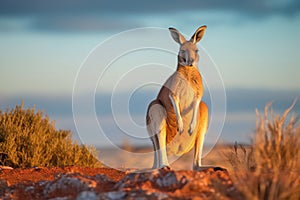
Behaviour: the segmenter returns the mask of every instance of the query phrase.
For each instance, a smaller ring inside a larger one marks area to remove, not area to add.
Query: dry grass
[[[56,130],[54,121],[50,121],[49,116],[45,116],[43,112],[34,110],[36,108],[24,108],[24,103],[21,105],[17,105],[14,109],[3,112],[0,109],[0,165],[7,165],[13,167],[22,167],[20,168],[36,166],[66,166],[73,165],[94,167],[101,165],[95,157],[96,153],[95,148],[76,144],[78,143],[72,141],[70,130]]]
[[[264,114],[260,114],[257,110],[257,115],[256,132],[250,148],[246,148],[241,145],[239,146],[236,144],[233,151],[228,155],[228,159],[232,165],[233,169],[231,172],[231,176],[236,186],[246,199],[300,199],[300,125],[297,125],[294,115],[288,116],[295,103],[280,116],[275,114],[271,108],[271,104],[269,104],[265,107]]]

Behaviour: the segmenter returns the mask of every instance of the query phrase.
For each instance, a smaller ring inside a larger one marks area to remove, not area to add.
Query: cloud
[[[78,32],[82,31],[97,32],[102,31],[100,32],[113,31],[119,31],[137,27],[139,24],[122,19],[118,19],[118,20],[113,17],[106,16],[100,15],[72,15],[54,16],[43,16],[35,20],[31,28],[37,30],[47,31],[64,32]]]
[[[255,108],[262,112],[266,104],[272,102],[273,106],[272,106],[276,112],[282,112],[288,108],[296,98],[299,99],[300,95],[300,91],[268,90],[243,89],[242,89],[232,89],[227,91],[227,108],[229,112],[255,112]],[[295,106],[293,110],[294,112],[299,113],[300,111],[300,103],[298,102]]]
[[[255,107],[262,113],[266,103],[273,101],[273,107],[275,112],[280,114],[290,106],[295,97],[300,97],[300,91],[285,91],[281,90],[277,91],[264,90],[236,89],[227,90],[227,109],[225,125],[220,139],[224,142],[230,142],[238,140],[238,142],[249,142],[250,134],[255,126]],[[16,104],[20,104],[24,99],[25,107],[36,105],[36,108],[44,111],[51,119],[56,121],[56,127],[64,129],[70,129],[75,133],[74,138],[78,133],[85,143],[98,144],[101,140],[95,140],[99,135],[98,130],[94,126],[94,116],[89,113],[84,113],[85,105],[82,105],[81,115],[76,117],[80,119],[81,126],[84,126],[86,130],[84,133],[77,132],[74,123],[72,109],[72,100],[71,96],[25,96],[21,96],[1,97],[0,108],[3,111],[9,108],[14,108]],[[129,103],[129,108],[130,116],[117,111],[117,116],[112,116],[111,107],[111,95],[107,93],[98,93],[95,98],[97,116],[104,133],[108,133],[114,143],[125,137],[123,132],[120,129],[114,120],[118,119],[118,122],[125,122],[122,127],[132,131],[130,133],[139,134],[144,134],[147,136],[145,127],[140,129],[143,131],[133,131],[134,126],[131,120],[142,126],[145,121],[145,112],[150,101],[156,97],[158,91],[144,91],[134,95]],[[296,114],[300,112],[300,103],[297,103],[292,111]],[[213,120],[223,120],[217,115],[223,113],[215,113]],[[124,94],[118,94],[118,98],[123,98]],[[80,98],[87,98],[83,94]],[[141,142],[149,141],[147,138]],[[137,144],[137,140],[132,143]],[[206,97],[205,101],[209,103]],[[213,132],[208,133],[213,135]]]
[[[88,1],[82,0],[54,0],[50,1],[30,0],[23,1],[11,0],[2,0],[0,3],[0,13],[9,15],[10,14],[16,15],[29,14],[50,14],[48,13],[65,14],[100,13],[108,12],[119,13],[126,13],[128,14],[133,12],[138,13],[170,13],[179,11],[200,10],[219,10],[238,11],[244,13],[249,13],[255,15],[263,15],[273,13],[280,13],[284,15],[290,15],[297,12],[298,13],[300,9],[300,4],[298,0],[250,0],[246,1],[234,0],[230,0],[192,1],[172,0],[174,1],[158,1],[160,0],[144,1],[135,0],[129,1],[122,1],[112,0],[108,1],[102,0],[92,0]]]
[[[227,101],[227,112],[232,113],[247,112],[251,112],[254,114],[256,107],[259,111],[263,111],[265,105],[269,102],[273,102],[273,107],[275,111],[282,112],[290,106],[295,98],[300,98],[300,91],[288,91],[280,90],[276,91],[272,90],[237,89],[236,89],[231,89],[226,91]],[[4,110],[7,108],[12,108],[16,105],[21,103],[23,99],[26,107],[36,105],[37,109],[43,110],[51,116],[72,116],[72,96],[46,96],[32,95],[28,96],[17,96],[3,97],[1,98],[0,109]],[[133,95],[130,99],[128,108],[130,113],[134,115],[141,115],[145,114],[148,105],[157,95],[158,91],[141,91]],[[111,115],[111,94],[107,93],[96,93],[95,102],[96,113],[99,115]],[[210,107],[209,93],[205,92],[204,100],[208,105]],[[126,99],[126,93],[119,93],[114,98],[121,99]],[[298,102],[292,111],[299,113],[300,111],[300,103]],[[85,99],[86,95],[83,95],[79,98]],[[85,105],[81,107],[85,110]]]
[[[72,116],[72,98],[69,96],[51,96],[29,95],[21,95],[19,96],[11,96],[1,97],[0,108],[3,112],[7,109],[12,109],[17,105],[21,105],[22,101],[24,102],[25,108],[30,107],[32,107],[31,108],[35,106],[37,110],[41,110],[50,116],[58,116],[63,117],[68,116]]]
[[[88,32],[100,31],[104,32],[109,31],[120,31],[138,27],[145,26],[145,22],[140,19],[147,15],[149,21],[158,17],[161,21],[171,19],[177,20],[176,16],[182,16],[182,13],[189,15],[189,13],[199,13],[195,18],[201,17],[204,11],[215,13],[234,13],[234,18],[229,18],[234,21],[243,17],[257,19],[273,15],[292,16],[300,12],[300,3],[296,0],[254,0],[250,1],[230,0],[226,1],[222,0],[202,1],[187,1],[183,2],[178,0],[168,1],[161,1],[157,0],[147,1],[143,1],[133,0],[129,2],[112,0],[108,1],[102,0],[93,0],[89,1],[79,0],[54,0],[50,1],[28,0],[24,1],[10,0],[2,0],[0,3],[0,17],[21,17],[19,18],[29,17],[33,19],[30,24],[20,25],[23,29],[44,31],[65,32],[89,31]],[[2,27],[0,23],[0,30],[12,28],[10,26]],[[222,21],[224,24],[223,16],[216,21]],[[15,26],[10,30],[15,30]]]

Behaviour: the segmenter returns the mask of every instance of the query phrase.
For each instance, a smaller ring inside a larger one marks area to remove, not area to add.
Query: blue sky
[[[92,1],[88,4],[79,0],[72,3],[65,1],[59,1],[36,3],[39,1],[30,0],[25,3],[16,1],[1,1],[0,18],[0,61],[1,71],[0,90],[3,95],[26,93],[41,94],[61,94],[70,93],[77,70],[91,49],[110,36],[131,28],[144,27],[157,27],[166,28],[172,26],[177,28],[187,35],[191,35],[198,26],[205,24],[209,27],[202,43],[219,68],[225,83],[226,88],[254,88],[298,90],[300,86],[298,76],[300,70],[299,65],[300,42],[299,38],[300,28],[300,6],[298,1],[288,0],[266,1],[231,1],[231,6],[218,1],[212,1],[211,3],[187,2],[183,6],[180,1],[173,1],[172,5],[166,2],[150,1],[142,4],[135,2],[114,4],[117,2]]]
[[[97,45],[113,35],[132,28],[155,27],[166,29],[171,26],[176,28],[189,37],[199,26],[206,24],[208,28],[204,38],[201,43],[216,64],[225,85],[229,113],[244,113],[252,111],[257,107],[262,108],[265,103],[272,100],[279,102],[279,108],[287,107],[295,97],[299,97],[300,85],[299,75],[300,71],[300,2],[296,0],[265,0],[243,1],[235,0],[225,1],[221,0],[205,1],[160,1],[156,0],[148,1],[101,1],[93,0],[88,3],[83,0],[68,1],[64,0],[43,1],[31,0],[23,1],[1,0],[0,6],[0,108],[12,107],[23,99],[27,101],[28,105],[36,104],[38,108],[42,109],[55,118],[59,127],[75,129],[71,120],[71,98],[74,81],[79,67],[92,49]],[[229,124],[227,128],[228,133],[235,128]],[[136,112],[143,116],[144,110]],[[250,124],[242,128],[250,129]],[[250,121],[245,116],[245,121]],[[243,96],[239,96],[242,90]]]

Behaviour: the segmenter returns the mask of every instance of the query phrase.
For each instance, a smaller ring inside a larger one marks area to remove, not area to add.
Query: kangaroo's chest
[[[188,113],[192,111],[193,103],[196,97],[195,96],[195,92],[193,88],[187,83],[184,83],[179,89],[178,93],[177,93],[179,104],[180,110],[182,117],[186,116]]]
[[[192,109],[193,102],[197,99],[202,97],[201,96],[203,95],[202,80],[200,75],[198,71],[193,72],[195,73],[189,74],[183,74],[178,72],[173,75],[167,86],[171,91],[178,99],[180,107],[181,112],[184,112],[181,114],[185,114]]]
[[[167,132],[167,136],[169,140],[168,149],[169,154],[177,155],[181,155],[189,151],[194,146],[196,137],[196,131],[192,134],[188,133],[193,116],[194,105],[194,101],[198,98],[202,96],[203,92],[202,85],[202,81],[200,76],[193,76],[188,77],[181,74],[175,74],[170,84],[169,88],[173,94],[178,97],[179,108],[181,117],[182,117],[183,123],[184,128],[182,133],[178,135],[177,126],[173,126],[174,124],[170,126]],[[166,121],[177,123],[176,116],[172,113],[169,117],[173,118]]]

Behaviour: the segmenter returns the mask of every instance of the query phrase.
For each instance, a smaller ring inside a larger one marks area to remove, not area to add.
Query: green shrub
[[[50,121],[49,117],[39,110],[37,112],[35,108],[24,108],[24,102],[21,105],[17,105],[14,109],[3,112],[0,109],[0,165],[7,165],[15,168],[18,167],[22,168],[36,166],[68,166],[72,165],[93,167],[100,166],[100,164],[96,158],[97,152],[95,148],[83,145],[80,145],[72,141],[70,130],[56,130],[54,121]]]
[[[230,162],[233,166],[233,170],[231,170],[231,175],[236,186],[246,199],[300,199],[300,125],[297,125],[296,121],[293,115],[287,121],[287,117],[294,104],[284,112],[282,116],[274,114],[269,105],[265,107],[264,115],[257,112],[257,121],[256,132],[252,144],[247,153],[245,148],[241,146],[238,150],[236,146],[234,151],[228,156]]]

